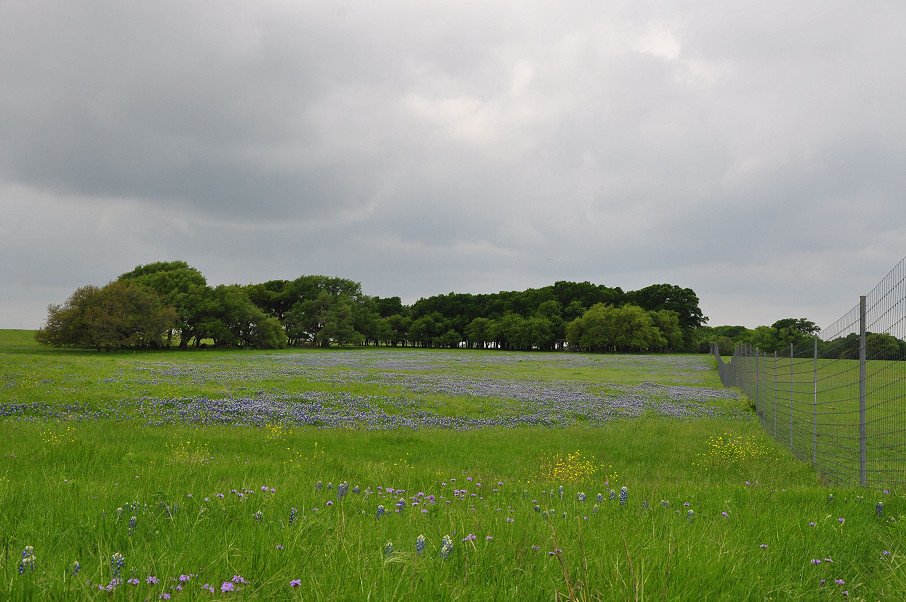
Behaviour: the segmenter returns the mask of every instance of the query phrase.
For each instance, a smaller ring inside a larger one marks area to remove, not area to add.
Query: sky
[[[0,328],[40,328],[51,304],[62,304],[80,285],[103,285],[141,264],[182,259],[202,272],[210,284],[247,284],[317,274],[353,279],[371,296],[400,296],[404,303],[446,292],[484,293],[542,287],[563,279],[634,290],[661,282],[695,290],[709,325],[768,325],[783,317],[805,317],[825,327],[853,308],[906,254],[906,2],[892,1],[608,0],[205,1],[0,0]]]

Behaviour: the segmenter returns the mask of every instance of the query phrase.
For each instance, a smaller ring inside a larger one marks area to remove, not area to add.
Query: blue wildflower
[[[423,535],[419,535],[416,540],[416,553],[420,556],[423,552],[425,544],[425,539]]]
[[[22,559],[18,566],[18,571],[20,575],[26,572],[34,573],[36,559],[33,546],[26,546],[22,553]]]
[[[442,545],[440,551],[440,555],[442,559],[446,559],[451,551],[453,546],[453,542],[452,538],[448,535],[444,535],[442,541]]]
[[[620,506],[625,505],[626,502],[628,497],[628,490],[626,486],[622,486],[620,492]]]

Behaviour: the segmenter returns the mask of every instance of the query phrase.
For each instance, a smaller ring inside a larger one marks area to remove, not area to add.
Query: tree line
[[[201,272],[181,260],[140,265],[102,287],[90,285],[77,289],[63,305],[49,305],[46,323],[35,335],[37,341],[47,345],[85,347],[109,350],[125,348],[198,347],[207,343],[220,347],[278,348],[288,346],[374,345],[525,350],[644,351],[694,351],[698,344],[696,334],[705,321],[695,291],[670,284],[655,284],[634,292],[595,284],[560,281],[546,287],[486,294],[452,293],[424,298],[405,306],[399,297],[382,298],[363,294],[361,284],[344,278],[305,274],[293,280],[274,280],[259,284],[210,286]]]
[[[804,318],[785,318],[775,322],[770,326],[759,326],[754,329],[738,326],[702,327],[699,332],[702,342],[697,350],[701,352],[710,345],[709,341],[716,342],[721,355],[731,356],[737,344],[746,344],[768,354],[775,353],[788,358],[792,347],[793,356],[800,357],[814,355],[817,345],[817,354],[820,359],[858,359],[860,355],[859,348],[860,340],[859,333],[851,333],[826,340],[817,337],[821,329],[813,322]],[[906,357],[906,342],[886,333],[866,332],[866,359],[899,360]]]

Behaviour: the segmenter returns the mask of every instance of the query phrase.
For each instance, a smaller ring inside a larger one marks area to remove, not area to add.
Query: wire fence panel
[[[764,429],[798,458],[810,462],[828,481],[841,484],[855,484],[880,489],[906,483],[906,261],[905,257],[859,304],[810,340],[783,350],[768,353],[746,345],[738,345],[730,362],[723,362],[715,343],[711,350],[717,358],[720,377],[724,387],[737,387],[754,402],[757,415]]]

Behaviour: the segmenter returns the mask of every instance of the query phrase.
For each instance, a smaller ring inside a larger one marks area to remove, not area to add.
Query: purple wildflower
[[[291,588],[292,587],[296,587],[301,586],[301,580],[299,579],[295,579],[297,580],[291,580],[289,584]]]
[[[236,589],[235,588],[234,584],[230,581],[226,581],[222,583],[220,590],[223,592],[233,591]]]

